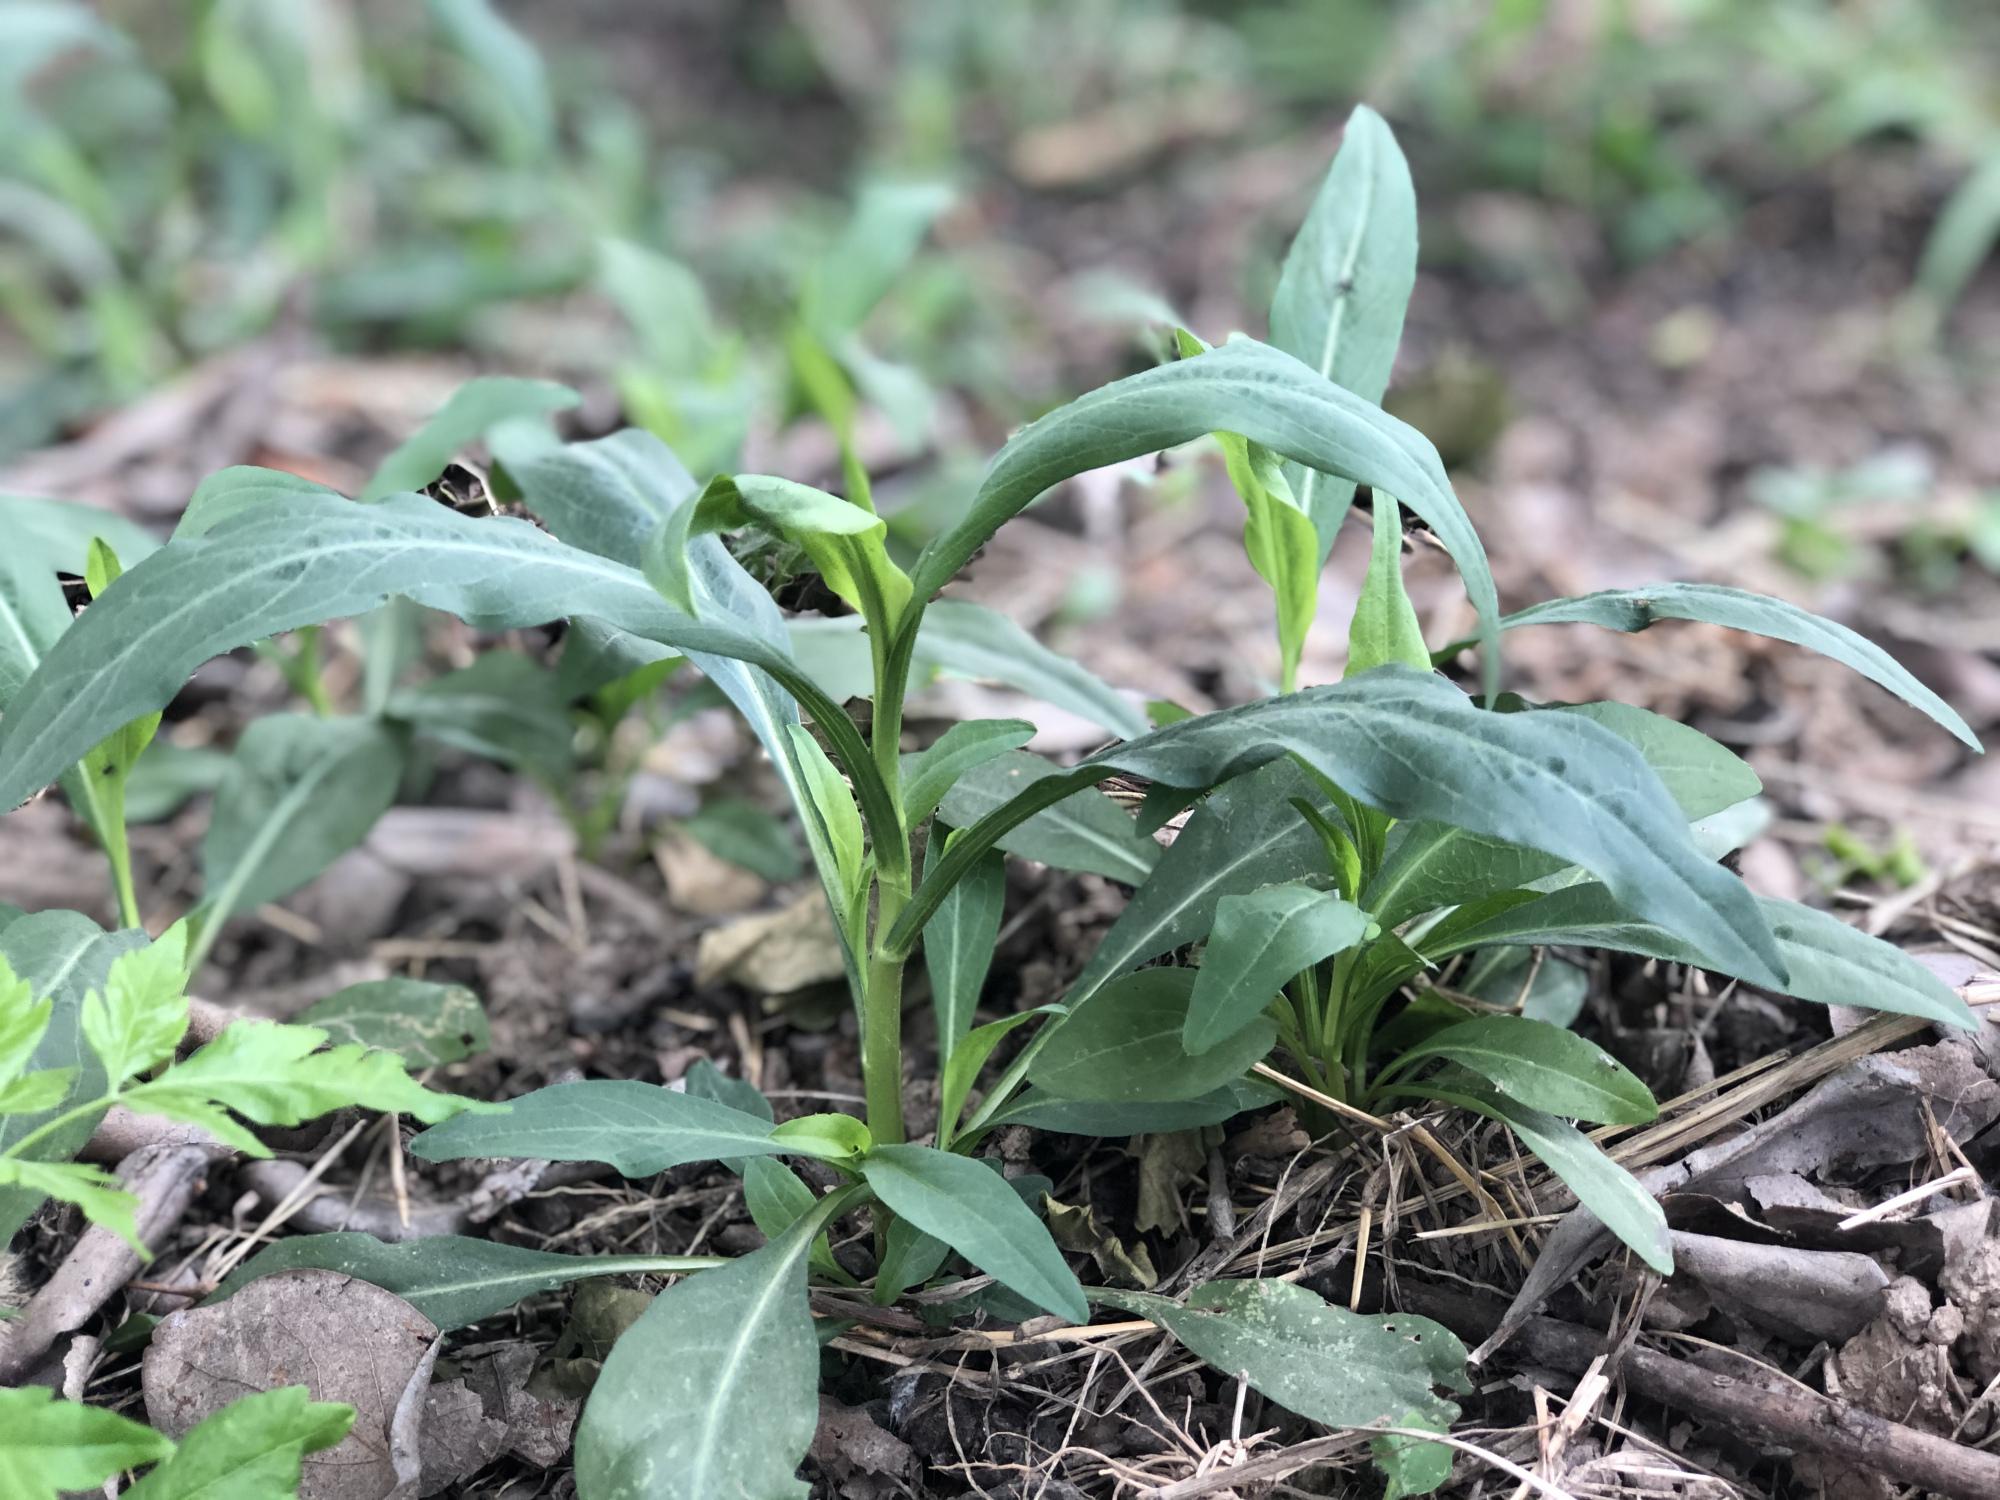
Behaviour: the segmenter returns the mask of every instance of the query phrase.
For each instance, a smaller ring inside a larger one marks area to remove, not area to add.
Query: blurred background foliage
[[[1263,303],[1278,251],[1349,105],[1366,98],[1396,121],[1423,187],[1429,267],[1521,285],[1551,317],[1573,307],[1593,280],[1705,239],[1728,240],[1760,198],[1809,174],[1836,199],[1864,170],[1900,173],[1925,218],[1905,297],[1907,337],[1931,340],[2000,234],[2000,9],[1984,0],[1095,0],[1004,5],[898,0],[658,0],[654,4],[324,0],[0,0],[0,456],[51,442],[215,352],[287,328],[345,350],[451,349],[493,366],[599,379],[701,471],[733,462],[747,433],[826,402],[812,372],[826,361],[889,430],[888,448],[951,447],[932,394],[956,391],[978,419],[1003,428],[1140,355],[1132,330],[1167,309],[1224,295],[1223,316]],[[1198,250],[1197,218],[1258,209],[1252,254],[1220,269]]]

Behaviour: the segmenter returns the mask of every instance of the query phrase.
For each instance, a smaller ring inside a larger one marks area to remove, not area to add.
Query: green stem
[[[115,824],[115,837],[105,850],[111,867],[122,928],[139,929],[143,927],[132,871],[129,843],[123,818],[119,817]]]
[[[880,941],[908,901],[908,888],[883,879],[877,885],[877,938],[867,960],[863,981],[861,1024],[868,1128],[877,1144],[898,1144],[905,1139],[902,1106],[902,998],[905,958],[885,952]]]

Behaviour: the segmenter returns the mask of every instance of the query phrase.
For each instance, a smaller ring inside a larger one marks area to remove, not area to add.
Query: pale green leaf
[[[119,1179],[106,1169],[82,1163],[44,1161],[20,1157],[0,1157],[0,1187],[23,1190],[37,1205],[44,1195],[77,1205],[91,1223],[102,1226],[121,1237],[145,1259],[150,1254],[139,1237],[136,1219],[138,1200],[123,1189]]]
[[[1391,662],[1425,671],[1430,662],[1417,618],[1404,586],[1401,561],[1402,533],[1399,508],[1393,498],[1377,493],[1373,503],[1371,559],[1350,626],[1346,675],[1354,675]]]
[[[487,650],[468,666],[392,695],[384,709],[387,717],[405,722],[431,739],[536,775],[552,785],[566,782],[573,763],[574,728],[570,716],[568,695],[555,672],[517,651]]]
[[[315,1003],[295,1018],[300,1024],[320,1028],[334,1044],[354,1044],[395,1053],[409,1066],[420,1068],[456,1062],[485,1051],[490,1042],[487,1019],[476,995],[463,986],[399,977],[351,985]]]
[[[171,1057],[188,1025],[186,924],[178,923],[146,947],[122,954],[111,963],[104,985],[84,998],[80,1018],[82,1034],[101,1063],[111,1088]]]
[[[971,720],[952,724],[936,742],[924,750],[901,757],[901,777],[906,825],[914,830],[928,820],[951,787],[974,768],[1007,751],[1021,747],[1035,734],[1034,725],[1024,720]]]
[[[303,1455],[332,1447],[345,1437],[355,1418],[354,1408],[338,1402],[314,1402],[306,1385],[292,1385],[242,1396],[200,1422],[181,1439],[173,1454],[126,1492],[126,1500],[292,1500],[299,1492]]]
[[[416,1136],[410,1151],[425,1161],[444,1161],[475,1157],[505,1157],[606,1162],[628,1177],[643,1177],[686,1163],[724,1158],[783,1154],[788,1148],[771,1140],[771,1122],[705,1098],[632,1080],[590,1080],[552,1085],[513,1100],[498,1114],[462,1114]]]
[[[173,1452],[173,1442],[144,1425],[102,1407],[57,1400],[49,1387],[32,1384],[0,1389],[0,1491],[13,1500],[56,1500],[59,1494],[96,1489],[125,1470],[156,1462]]]
[[[1097,725],[1116,737],[1129,738],[1145,732],[1149,724],[1138,702],[1110,687],[1077,662],[1050,649],[1006,614],[969,601],[939,598],[925,611],[917,645],[919,657],[948,673],[973,679],[998,682]]]
[[[1160,858],[1159,845],[1136,829],[1129,815],[1095,789],[1084,786],[1010,830],[997,844],[1008,852],[1064,869],[1097,874],[1133,885],[1143,881]],[[1029,752],[1014,749],[967,768],[942,799],[939,812],[953,826],[964,828],[1005,805],[1024,788],[1061,774],[1053,764]]]
[[[553,382],[484,375],[462,385],[436,414],[382,461],[363,492],[362,499],[373,501],[398,492],[419,490],[438,478],[461,450],[481,438],[489,429],[506,420],[574,407],[580,399],[575,391]]]

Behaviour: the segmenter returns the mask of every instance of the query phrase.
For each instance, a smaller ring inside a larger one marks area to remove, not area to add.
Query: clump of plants
[[[1550,944],[1628,952],[1712,970],[1785,994],[1970,1024],[1961,999],[1897,950],[1810,909],[1756,897],[1722,864],[1759,782],[1738,758],[1689,728],[1620,704],[1535,705],[1503,691],[1502,636],[1528,624],[1587,623],[1630,632],[1673,619],[1707,620],[1796,642],[1841,660],[1975,744],[1963,721],[1875,645],[1789,604],[1689,583],[1560,599],[1502,618],[1482,546],[1427,440],[1380,409],[1414,272],[1416,227],[1410,176],[1387,126],[1361,110],[1285,263],[1266,340],[1181,338],[1182,358],[1086,394],[1019,432],[997,455],[962,518],[901,564],[850,450],[843,496],[773,475],[691,476],[657,438],[637,431],[570,445],[519,413],[495,437],[497,487],[540,521],[463,514],[401,484],[357,501],[283,475],[234,470],[198,493],[175,537],[112,580],[8,683],[0,729],[0,806],[66,778],[74,796],[106,743],[158,713],[198,664],[222,652],[408,600],[493,631],[568,620],[561,676],[584,693],[685,658],[742,711],[792,798],[845,955],[862,1048],[867,1110],[775,1121],[768,1100],[709,1071],[680,1089],[627,1080],[558,1083],[496,1109],[395,1102],[433,1123],[411,1146],[426,1161],[503,1157],[602,1162],[633,1178],[711,1160],[738,1172],[765,1247],[682,1278],[616,1343],[583,1411],[575,1452],[583,1500],[805,1493],[794,1473],[814,1430],[819,1358],[809,1287],[887,1303],[968,1266],[992,1280],[958,1310],[1087,1322],[1096,1303],[1152,1319],[1201,1357],[1314,1421],[1371,1430],[1393,1494],[1429,1491],[1450,1472],[1448,1389],[1463,1386],[1463,1351],[1446,1329],[1414,1317],[1357,1315],[1284,1281],[1215,1282],[1182,1301],[1082,1284],[1031,1201],[980,1148],[1002,1124],[1102,1136],[1215,1124],[1285,1094],[1326,1127],[1373,1128],[1398,1107],[1458,1106],[1502,1122],[1653,1270],[1672,1269],[1656,1202],[1574,1125],[1650,1119],[1655,1101],[1625,1067],[1558,1024],[1422,984],[1452,956]],[[1275,597],[1284,692],[1205,716],[1140,710],[1071,663],[1014,642],[999,618],[938,596],[998,528],[1068,476],[1215,434],[1246,507],[1246,546]],[[447,1237],[391,1246],[344,1234],[285,1240],[246,1263],[217,1295],[282,1266],[337,1264],[406,1297],[446,1328],[495,1314],[529,1292],[628,1266]],[[977,1007],[1002,923],[1007,854],[1123,880],[1132,900],[1061,1000],[978,1024]],[[902,711],[914,672],[938,662],[1004,674],[1097,714],[1119,740],[1074,767],[1031,755],[1024,721],[965,721],[925,748],[906,749]],[[748,532],[791,543],[852,613],[848,643],[865,657],[866,729],[799,659],[781,611],[722,542]],[[1340,683],[1297,685],[1316,581],[1361,485],[1371,492],[1369,563]],[[1457,565],[1479,624],[1471,640],[1427,645],[1401,580],[1403,513],[1426,524]],[[102,1101],[102,1081],[10,1105],[28,1124],[0,1156],[13,1181],[106,1210],[58,1168],[56,1119],[82,1123]],[[904,978],[921,953],[937,1011],[939,1125],[927,1142],[907,1138]],[[865,1275],[834,1259],[828,1229],[865,1211],[874,1233]],[[1147,784],[1136,821],[1096,788],[1114,773]],[[1475,693],[1436,670],[1468,649],[1479,653]],[[28,976],[36,1005],[89,1005],[73,983],[49,996]],[[223,1091],[217,1102],[255,1121],[272,1105]],[[785,1158],[817,1162],[838,1184],[819,1192]],[[1185,811],[1179,835],[1164,849],[1151,832]],[[182,981],[179,941],[155,962]]]

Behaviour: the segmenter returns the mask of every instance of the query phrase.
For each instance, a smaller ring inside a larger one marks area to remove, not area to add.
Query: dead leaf
[[[1148,1290],[1157,1284],[1158,1276],[1143,1243],[1129,1248],[1117,1237],[1104,1228],[1090,1207],[1065,1205],[1044,1194],[1043,1200],[1050,1232],[1060,1247],[1067,1251],[1090,1254],[1104,1276],[1115,1283]]]
[[[697,985],[704,987],[723,982],[735,983],[762,995],[781,995],[845,978],[845,961],[823,894],[813,889],[776,911],[744,917],[702,934],[697,953]]]
[[[1719,1307],[1776,1332],[1837,1341],[1853,1337],[1881,1312],[1889,1277],[1871,1257],[1855,1252],[1805,1250],[1787,1246],[1759,1244],[1707,1235],[1672,1232],[1670,1236],[1677,1275],[1697,1281]]]
[[[698,916],[724,916],[746,911],[760,904],[768,889],[766,882],[750,871],[724,860],[690,836],[676,832],[666,834],[654,848],[654,858],[666,882],[669,904],[681,911]]]

